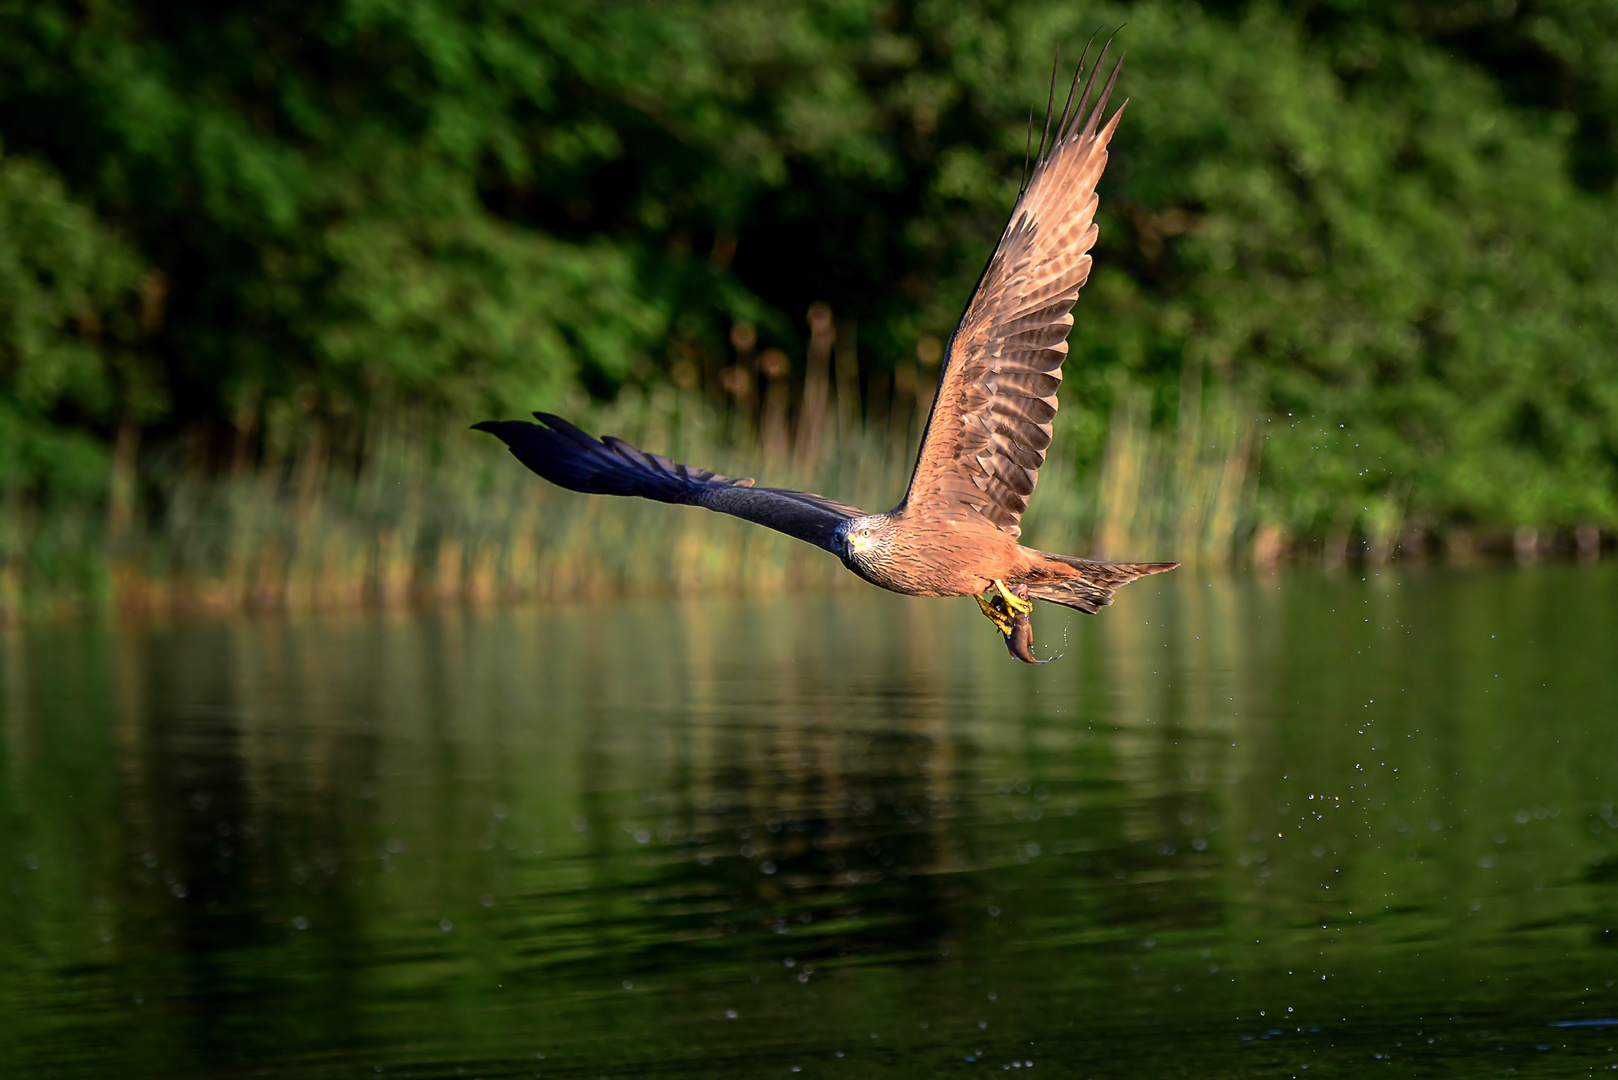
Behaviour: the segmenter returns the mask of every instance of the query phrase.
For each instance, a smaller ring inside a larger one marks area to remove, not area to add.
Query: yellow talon
[[[1011,620],[991,601],[980,595],[974,596],[984,614],[992,622],[1003,635],[1009,638],[1013,629]]]
[[[1032,612],[1032,603],[1018,597],[1008,589],[1000,579],[993,579],[993,583],[1005,601],[1007,606],[1012,611],[1019,614],[1026,614]]]

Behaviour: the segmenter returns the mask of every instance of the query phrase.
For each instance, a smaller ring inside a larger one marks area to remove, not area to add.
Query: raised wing
[[[751,521],[831,551],[833,531],[839,523],[864,512],[811,493],[787,489],[755,488],[751,479],[732,479],[641,450],[610,435],[599,441],[558,416],[536,412],[540,425],[524,421],[492,421],[476,424],[473,429],[489,433],[504,441],[514,456],[535,473],[559,486],[584,493],[641,497],[667,503],[696,505]]]
[[[1105,46],[1070,117],[1072,90],[1048,150],[1043,138],[1038,158],[994,254],[950,342],[932,410],[903,507],[905,514],[997,528],[1015,537],[1049,445],[1074,305],[1092,264],[1088,252],[1095,241],[1096,187],[1107,161],[1107,147],[1123,111],[1123,105],[1098,129],[1121,65],[1116,65],[1092,110],[1089,105],[1097,74],[1107,52]]]

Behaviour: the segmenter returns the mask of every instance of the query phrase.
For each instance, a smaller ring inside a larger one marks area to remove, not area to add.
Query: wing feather
[[[611,435],[598,440],[558,416],[535,412],[540,424],[523,421],[490,421],[474,425],[474,429],[496,435],[527,468],[559,486],[584,493],[642,497],[660,502],[699,506],[753,522],[831,551],[833,531],[839,523],[864,512],[815,494],[787,489],[753,487],[752,479],[734,479],[642,450]]]
[[[909,514],[981,524],[1016,535],[1050,441],[1074,304],[1092,265],[1088,252],[1096,240],[1096,187],[1107,161],[1107,148],[1124,108],[1101,123],[1122,62],[1114,66],[1092,110],[1090,102],[1106,47],[1089,74],[1078,108],[1070,113],[1071,99],[1019,197],[995,253],[949,343],[939,388],[902,509]]]

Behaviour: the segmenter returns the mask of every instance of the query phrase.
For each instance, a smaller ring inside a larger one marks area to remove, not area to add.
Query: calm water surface
[[[868,590],[843,596],[119,627],[43,626],[0,633],[0,1071],[13,1076],[328,1077],[949,1076],[1020,1070],[1077,1077],[1613,1075],[1618,1051],[1618,567],[1200,580],[1184,573],[1130,588],[1100,619],[1041,609],[1042,646],[1063,659],[1036,671],[1012,662],[970,602],[913,602]]]

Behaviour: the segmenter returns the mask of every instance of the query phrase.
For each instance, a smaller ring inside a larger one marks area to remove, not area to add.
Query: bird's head
[[[849,568],[857,571],[863,566],[870,565],[885,550],[888,539],[888,524],[884,516],[879,514],[851,518],[839,524],[833,533],[833,550]]]

